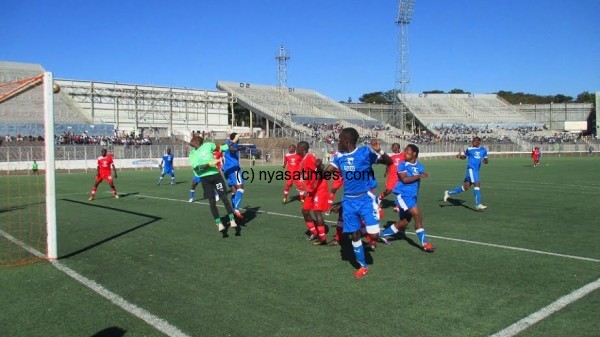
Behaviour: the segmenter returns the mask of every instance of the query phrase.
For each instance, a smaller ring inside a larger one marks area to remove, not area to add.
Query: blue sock
[[[235,194],[234,203],[233,201],[234,206],[233,208],[237,210],[240,209],[244,191],[243,189],[238,189]]]
[[[461,186],[463,185],[459,186],[452,190],[448,192],[449,195],[453,195],[458,194],[464,192],[463,186]]]
[[[195,190],[190,190],[189,196],[190,194],[190,199],[193,199],[195,195]]]
[[[156,184],[161,184],[161,183],[163,179],[163,177],[159,177],[158,183]]]
[[[417,236],[421,242],[422,246],[423,245],[427,242],[427,237],[424,228],[420,228],[415,231],[417,235]]]
[[[476,205],[480,205],[481,203],[481,194],[480,189],[479,187],[475,187],[474,190],[475,203]]]
[[[362,244],[362,240],[358,240],[360,241],[352,241],[353,248],[355,256],[357,261],[361,266],[362,267],[367,268],[363,245]]]
[[[398,230],[393,224],[390,226],[382,232],[381,236],[386,237],[386,236],[390,236],[395,234],[399,231]]]

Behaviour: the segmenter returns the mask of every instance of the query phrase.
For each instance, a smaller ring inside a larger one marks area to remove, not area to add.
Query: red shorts
[[[95,179],[96,184],[97,183],[103,181],[101,180],[105,180],[109,183],[112,183],[113,180],[112,175],[97,175]]]
[[[327,189],[320,189],[314,192],[309,193],[305,196],[304,203],[302,209],[305,210],[322,211],[324,212],[329,210],[330,206],[328,202],[329,195]]]
[[[295,183],[296,186],[298,190],[303,191],[304,189],[302,180],[286,179],[285,186],[290,187]]]
[[[390,190],[390,191],[394,189],[398,181],[398,179],[397,175],[388,175],[387,177],[385,190]]]

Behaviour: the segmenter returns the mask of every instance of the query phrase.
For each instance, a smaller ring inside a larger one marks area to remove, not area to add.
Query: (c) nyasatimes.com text
[[[306,180],[311,181],[316,179],[335,180],[341,179],[346,180],[375,180],[374,171],[370,170],[366,171],[347,171],[343,174],[337,170],[332,172],[326,171],[310,171],[302,170],[294,172],[284,171],[275,171],[259,170],[255,171],[252,167],[248,170],[241,170],[236,172],[244,181],[248,181],[251,183],[256,179],[270,183],[274,181],[297,180]]]

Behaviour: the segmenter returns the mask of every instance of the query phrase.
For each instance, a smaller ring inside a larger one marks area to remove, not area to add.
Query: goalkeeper
[[[225,191],[225,183],[217,167],[217,162],[220,160],[215,160],[213,156],[213,152],[218,152],[225,151],[229,148],[225,145],[220,147],[211,142],[204,142],[202,137],[194,136],[190,142],[192,149],[189,154],[190,163],[196,177],[201,178],[201,182],[204,192],[204,197],[209,200],[209,204],[211,212],[220,232],[224,231],[225,227],[222,223],[216,204],[215,190],[223,202],[227,211],[229,218],[229,224],[231,228],[238,227],[234,219],[233,210],[230,201],[226,198]]]

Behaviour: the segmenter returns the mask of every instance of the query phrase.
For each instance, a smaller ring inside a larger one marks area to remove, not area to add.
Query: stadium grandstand
[[[0,135],[6,136],[31,135],[38,136],[43,134],[43,112],[40,108],[43,100],[42,85],[28,85],[27,80],[39,75],[45,71],[40,65],[10,62],[0,62],[0,121]],[[68,130],[82,131],[87,130],[93,134],[101,133],[108,130],[112,131],[112,127],[105,125],[90,128],[89,125],[93,124],[93,119],[75,104],[66,93],[61,92],[55,96],[55,121],[57,125],[57,132]]]
[[[401,103],[414,118],[410,134],[388,124],[394,113],[392,105],[372,105],[340,103],[312,89],[290,88],[242,82],[217,81],[217,90],[210,90],[65,79],[55,79],[62,89],[55,97],[55,141],[57,145],[89,144],[96,145],[147,145],[162,141],[187,140],[194,131],[213,139],[224,139],[232,132],[238,132],[245,138],[286,137],[293,141],[306,140],[317,153],[335,152],[337,135],[344,126],[357,128],[364,144],[371,138],[380,138],[386,147],[395,141],[403,145],[411,142],[430,146],[427,151],[442,152],[468,142],[475,135],[482,137],[485,143],[494,143],[497,151],[524,151],[537,144],[548,145],[544,150],[553,150],[556,144],[577,144],[580,133],[590,129],[594,108],[593,104],[512,105],[495,94],[399,94]],[[0,142],[11,144],[11,140],[39,141],[43,132],[43,118],[41,108],[42,86],[28,87],[14,94],[15,84],[44,72],[42,65],[12,62],[0,62]],[[237,118],[240,112],[250,119]]]
[[[422,93],[399,95],[400,100],[411,114],[417,119],[424,129],[424,137],[417,133],[417,137],[411,136],[410,141],[434,143],[443,142],[466,142],[475,135],[482,137],[484,141],[500,144],[516,144],[515,150],[526,150],[545,143],[544,150],[551,151],[558,148],[577,151],[583,150],[588,139],[583,137],[577,144],[582,132],[589,130],[587,121],[592,117],[593,109],[592,104],[562,104],[560,109],[553,105],[526,106],[522,105],[514,106],[495,94],[440,94]]]
[[[334,141],[336,133],[344,127],[355,127],[364,137],[363,141],[375,137],[382,139],[384,143],[390,143],[396,140],[391,134],[397,135],[401,134],[400,130],[386,124],[381,120],[371,117],[346,106],[313,90],[296,88],[288,88],[239,82],[232,82],[220,81],[216,84],[218,89],[228,92],[234,97],[236,103],[259,117],[273,122],[275,130],[267,129],[267,133],[272,136],[285,136],[309,141],[313,147],[323,152],[335,150]]]

